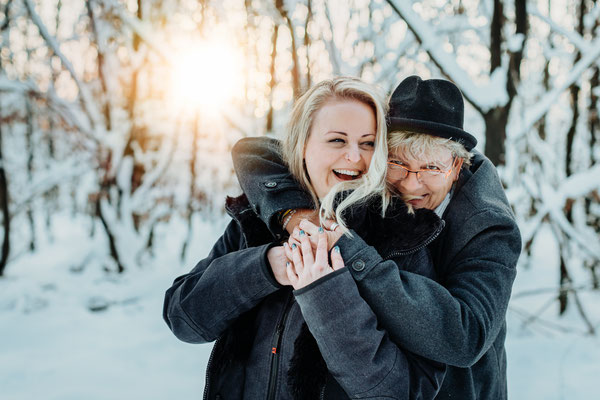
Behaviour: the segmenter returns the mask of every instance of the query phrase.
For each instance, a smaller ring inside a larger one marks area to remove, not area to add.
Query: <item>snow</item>
[[[179,259],[179,244],[186,231],[184,223],[175,219],[156,233],[157,252],[142,267],[127,271],[120,277],[102,271],[108,262],[106,255],[96,249],[106,249],[103,234],[89,238],[89,220],[75,219],[68,215],[58,215],[54,221],[54,242],[42,241],[38,251],[24,255],[10,264],[5,277],[0,279],[0,323],[3,339],[0,343],[0,382],[2,400],[59,399],[113,400],[137,398],[152,399],[179,398],[200,398],[203,390],[206,363],[211,349],[211,344],[191,345],[178,341],[163,322],[161,313],[164,292],[175,278],[191,269],[197,260],[205,256],[227,222],[226,217],[211,221],[194,218],[193,247],[183,263]],[[508,334],[506,345],[508,361],[509,395],[510,399],[577,400],[589,399],[596,391],[594,378],[600,374],[600,339],[586,334],[576,312],[571,312],[559,319],[554,306],[539,313],[539,321],[523,322],[532,316],[523,314],[523,309],[532,314],[555,296],[558,253],[550,231],[546,229],[536,236],[531,263],[520,266],[508,315]],[[583,304],[599,304],[598,294],[586,297]],[[592,310],[593,321],[600,321],[600,310]]]
[[[62,216],[56,222],[55,243],[46,243],[36,253],[26,255],[9,265],[5,277],[0,279],[0,323],[3,339],[0,345],[0,397],[4,400],[41,398],[46,399],[132,399],[198,398],[202,394],[206,362],[212,345],[190,345],[177,340],[162,320],[162,304],[164,293],[175,278],[191,269],[193,262],[179,263],[179,250],[168,237],[185,234],[182,224],[175,222],[156,235],[163,245],[151,262],[118,278],[101,270],[107,255],[97,253],[96,248],[106,248],[102,236],[90,239],[84,221]],[[222,232],[225,220],[210,224],[196,219],[194,226],[193,248],[188,257],[195,260],[208,253],[211,245]],[[107,307],[95,312],[88,310],[92,306]]]

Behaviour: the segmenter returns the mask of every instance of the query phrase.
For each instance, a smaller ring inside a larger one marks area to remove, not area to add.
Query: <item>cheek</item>
[[[366,152],[363,156],[364,161],[365,159],[366,168],[368,169],[370,166],[372,160],[373,154],[373,152]]]
[[[314,155],[305,159],[305,163],[308,174],[312,182],[317,181],[323,179],[327,172],[322,158],[318,157],[314,157]]]

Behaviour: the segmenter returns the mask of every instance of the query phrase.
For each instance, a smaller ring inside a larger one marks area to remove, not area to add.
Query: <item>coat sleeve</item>
[[[466,368],[472,366],[491,346],[505,322],[505,316],[516,271],[516,264],[520,251],[521,242],[518,227],[510,216],[489,209],[468,219],[461,228],[477,232],[462,243],[451,243],[461,249],[441,273],[441,283],[420,275],[400,270],[394,262],[382,259],[375,249],[369,246],[356,234],[353,239],[343,236],[338,242],[341,253],[355,280],[362,297],[367,301],[394,342],[414,353],[426,358],[454,366]]]
[[[213,247],[208,257],[202,260],[187,274],[178,277],[166,292],[163,309],[163,318],[171,330],[180,340],[191,343],[203,343],[215,340],[243,313],[253,308],[260,300],[280,287],[269,272],[266,254],[271,245],[242,249],[244,241],[238,224],[232,220],[224,234]]]
[[[347,268],[342,268],[305,287],[294,292],[304,318],[317,343],[329,370],[341,386],[351,398],[422,399],[433,399],[441,386],[445,372],[445,365],[419,358],[402,349],[392,342],[386,332],[378,327],[377,318],[369,306],[360,295],[353,279]]]
[[[239,140],[232,149],[233,164],[241,187],[257,214],[273,233],[280,233],[281,229],[277,217],[280,211],[292,208],[297,209],[311,209],[315,207],[310,196],[302,189],[300,184],[293,178],[281,157],[277,140],[264,137],[251,137]]]

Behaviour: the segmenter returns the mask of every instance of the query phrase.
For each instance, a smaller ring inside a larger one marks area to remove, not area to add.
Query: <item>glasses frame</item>
[[[428,175],[435,179],[437,176],[444,175],[444,179],[447,179],[454,169],[456,162],[456,156],[453,156],[450,169],[446,170],[437,170],[425,169],[411,170],[403,165],[390,161],[387,162],[389,170],[398,170],[400,169],[406,171],[406,175],[398,180],[403,180],[408,178],[411,173],[415,173],[417,180],[421,183],[426,183],[427,179],[423,180],[421,173],[430,173],[434,171],[440,173],[433,175]]]

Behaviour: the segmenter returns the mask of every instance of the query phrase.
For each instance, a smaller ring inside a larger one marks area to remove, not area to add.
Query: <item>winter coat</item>
[[[393,261],[386,261],[365,243],[364,268],[353,268],[352,260],[345,260],[355,280],[361,295],[370,305],[381,325],[398,345],[416,354],[448,365],[447,373],[437,399],[484,400],[499,400],[507,398],[505,341],[506,331],[506,312],[516,271],[516,265],[521,249],[520,233],[495,168],[487,158],[475,150],[471,167],[462,171],[454,189],[454,194],[443,215],[444,229],[437,239],[428,245],[432,255],[431,262],[437,276],[437,282],[422,276],[404,271],[397,272]],[[292,178],[279,157],[277,141],[264,138],[246,138],[237,143],[233,150],[234,163],[240,184],[259,215],[275,233],[279,228],[275,216],[281,209],[296,208],[313,208],[310,198]],[[344,256],[348,238],[342,237],[338,243]],[[361,232],[363,238],[380,232]],[[360,238],[355,238],[352,245],[356,245]]]
[[[205,399],[266,399],[269,393],[272,399],[346,399],[351,398],[432,399],[440,388],[446,366],[422,358],[401,349],[392,342],[384,330],[379,329],[377,319],[369,306],[360,295],[348,267],[336,271],[295,292],[276,283],[265,256],[275,237],[259,219],[243,197],[228,200],[227,209],[233,219],[206,259],[199,262],[191,272],[176,279],[166,294],[163,313],[167,325],[179,339],[192,343],[202,343],[216,340],[207,368]],[[420,213],[410,217],[403,208],[393,207],[389,218],[399,227],[405,226],[421,233],[402,242],[401,235],[374,244],[384,254],[391,247],[405,251],[400,255],[388,254],[414,272],[431,274],[429,253],[421,250],[422,244],[435,238],[443,227],[433,213]],[[342,253],[351,257],[353,266],[371,267],[363,260],[364,242],[355,243],[350,239]],[[352,218],[364,221],[381,219],[370,207],[352,211]]]

